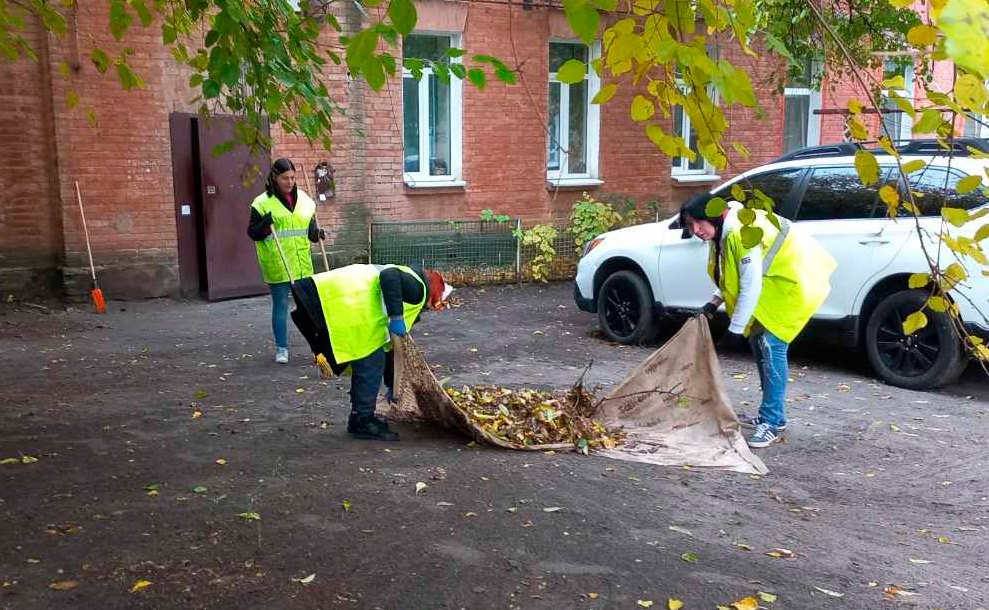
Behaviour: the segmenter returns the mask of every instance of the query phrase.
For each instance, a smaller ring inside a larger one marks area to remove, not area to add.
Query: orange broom
[[[91,296],[97,313],[101,314],[106,313],[106,304],[102,292],[98,286],[92,256],[89,236],[78,182],[76,180],[75,185],[86,242],[88,256],[93,284],[93,288],[91,291]]]

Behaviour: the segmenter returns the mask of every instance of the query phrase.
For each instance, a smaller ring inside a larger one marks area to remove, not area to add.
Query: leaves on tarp
[[[572,443],[578,451],[587,454],[591,448],[613,449],[624,441],[624,436],[620,430],[610,430],[601,423],[588,417],[594,407],[594,394],[580,386],[573,387],[566,395],[557,395],[550,392],[531,389],[512,389],[490,386],[465,386],[461,389],[445,388],[446,393],[468,417],[475,426],[505,441],[522,445],[538,445],[564,443]]]

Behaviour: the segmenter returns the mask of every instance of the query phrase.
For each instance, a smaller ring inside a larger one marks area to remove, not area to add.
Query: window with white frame
[[[598,167],[599,107],[590,103],[599,88],[599,80],[594,70],[589,67],[583,81],[573,84],[563,83],[557,80],[557,70],[570,59],[575,59],[587,64],[597,52],[596,46],[589,47],[580,43],[551,41],[549,45],[549,82],[547,164],[547,179],[560,182],[597,179]]]
[[[820,144],[820,128],[821,116],[814,111],[821,109],[821,93],[814,87],[821,68],[820,62],[808,60],[803,64],[801,74],[788,79],[784,92],[784,118],[783,153]]]
[[[891,112],[883,112],[882,119],[885,129],[881,132],[881,136],[888,133],[893,142],[911,140],[912,121],[910,117],[900,109],[891,96],[892,92],[913,104],[914,70],[911,57],[906,58],[885,60],[883,66],[883,81],[899,76],[903,77],[904,85],[903,89],[885,90],[882,95],[882,110]]]
[[[966,116],[963,125],[963,137],[980,138],[989,138],[989,115],[978,114],[973,116]]]
[[[409,69],[403,69],[403,131],[405,180],[409,185],[435,184],[460,181],[462,153],[462,82],[454,76],[445,84],[427,64],[418,80]],[[459,47],[460,36],[450,34],[417,34],[407,35],[403,41],[403,57],[425,60],[446,64],[460,60],[448,56],[449,49]]]

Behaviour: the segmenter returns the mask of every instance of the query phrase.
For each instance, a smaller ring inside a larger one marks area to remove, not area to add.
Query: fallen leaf
[[[685,528],[677,526],[669,526],[669,529],[676,532],[681,533],[688,536],[693,536],[691,531]]]
[[[925,565],[930,563],[932,562],[928,560],[909,558],[910,563],[920,565]]]
[[[295,392],[298,394],[300,394],[304,393],[305,390],[302,388],[296,388]]]
[[[472,511],[464,514],[465,517],[477,517],[478,515],[478,513]]]
[[[693,552],[685,552],[680,555],[681,559],[688,562],[696,563],[699,557],[698,557],[697,553]]]
[[[450,506],[454,506],[454,504],[449,502],[442,501],[435,504],[438,506],[443,506],[445,507]]]
[[[209,489],[205,486],[199,485],[201,486],[196,486],[192,488],[192,492],[199,494],[206,493]]]
[[[420,495],[427,488],[427,484],[424,482],[417,482],[415,485],[415,495]]]
[[[761,480],[762,477],[760,475],[754,474],[750,474],[749,477],[752,480]]]
[[[738,600],[730,605],[737,610],[756,610],[759,606],[759,601],[754,597],[750,596]]]
[[[777,558],[792,558],[796,555],[792,550],[781,548],[774,548],[767,552],[766,555]]]
[[[510,513],[514,514],[518,512],[518,507],[514,506],[512,506],[507,509],[507,511]]]
[[[680,610],[683,606],[683,601],[673,598],[668,599],[668,610]]]
[[[255,512],[246,512],[242,513],[239,513],[237,516],[243,519],[248,520],[260,520],[262,516]]]
[[[814,589],[829,596],[835,597],[839,598],[844,597],[844,594],[833,591],[815,586],[814,585]]]
[[[738,373],[733,375],[733,378],[737,380],[743,380],[747,379],[747,375],[742,373]]]
[[[191,417],[194,418],[201,418],[203,415],[202,411],[197,410],[195,411],[194,411]]]
[[[148,580],[137,580],[129,590],[130,593],[134,593],[150,586],[154,583]]]
[[[746,544],[738,542],[734,542],[733,545],[735,547],[742,550],[749,551],[753,550],[752,547]]]
[[[937,538],[937,542],[941,544],[957,545],[959,544],[953,541],[949,538],[945,536],[941,536]]]
[[[20,461],[24,464],[28,464],[35,463],[39,461],[38,458],[30,456],[23,456]]]
[[[889,426],[891,431],[895,433],[897,433],[901,432],[901,430],[898,426],[894,424],[890,424]]]
[[[347,512],[349,512],[351,507],[351,502],[348,500],[344,500],[341,504],[342,508]]]
[[[214,461],[218,465],[225,465],[227,464],[227,460],[223,459],[224,458],[220,458]]]
[[[522,525],[523,528],[530,528],[535,526],[535,525],[531,520],[527,520],[525,524]]]
[[[591,592],[593,593],[588,593],[587,595],[589,599],[595,599],[599,598],[599,595],[600,594],[596,593]]]
[[[561,511],[564,508],[560,507],[545,507],[544,509],[543,507],[543,512],[549,513],[553,513]]]
[[[0,461],[0,465],[18,464],[22,462],[20,458],[16,458],[10,457],[12,458],[5,458],[1,460]]]
[[[836,390],[840,392],[846,392],[850,391],[851,387],[846,384],[840,384],[836,386]]]
[[[39,559],[33,557],[29,557],[27,560],[28,563],[33,564],[37,564],[41,562]]]
[[[769,603],[772,602],[776,602],[778,598],[776,595],[760,591],[757,594],[761,600],[761,601]]]
[[[154,483],[149,485],[145,486],[144,490],[146,491],[146,495],[153,497],[158,496],[159,492],[158,489],[159,485],[156,483]]]
[[[654,602],[650,600],[637,600],[637,605],[644,608],[649,608],[653,606]]]
[[[207,397],[207,392],[203,391],[196,391],[193,396],[197,399],[202,399],[206,397]]]
[[[299,580],[300,584],[307,585],[313,582],[317,574],[313,573]]]
[[[80,584],[76,581],[66,580],[68,581],[58,581],[50,583],[48,586],[51,590],[64,591],[75,589]]]

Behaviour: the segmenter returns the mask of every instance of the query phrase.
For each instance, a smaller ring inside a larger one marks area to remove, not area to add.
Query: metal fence
[[[370,225],[370,262],[378,264],[388,263],[414,265],[438,269],[453,284],[466,285],[489,284],[532,280],[531,264],[538,251],[535,246],[523,246],[513,232],[522,227],[520,218],[512,222],[482,221],[478,220],[452,221],[377,222]],[[557,227],[559,234],[553,245],[557,253],[550,270],[550,279],[566,279],[573,276],[577,260],[572,233],[562,227]]]

